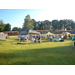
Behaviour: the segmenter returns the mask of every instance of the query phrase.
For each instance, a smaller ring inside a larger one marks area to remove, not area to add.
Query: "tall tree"
[[[49,30],[51,33],[52,31],[52,27],[50,25]]]
[[[52,25],[54,30],[58,29],[59,25],[58,20],[52,20]]]
[[[19,26],[18,31],[21,32],[22,28],[20,27]]]
[[[6,25],[5,23],[4,31],[11,31],[11,26],[8,22]]]
[[[44,28],[45,30],[49,30],[50,26],[51,26],[51,22],[48,20],[46,20],[42,23],[44,23]]]
[[[24,20],[23,28],[24,30],[27,29],[33,29],[34,28],[33,24],[33,20],[31,20],[30,15],[27,15],[25,19]]]
[[[71,30],[72,29],[71,26],[68,26],[67,30]]]
[[[11,30],[14,31],[18,31],[20,29],[17,27],[15,27]]]
[[[4,31],[4,29],[5,23],[4,25],[3,20],[0,20],[0,32]]]
[[[37,23],[35,19],[32,19],[34,28],[32,29],[37,30]]]

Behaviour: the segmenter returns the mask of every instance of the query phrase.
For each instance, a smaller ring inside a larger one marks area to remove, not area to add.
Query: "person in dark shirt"
[[[39,35],[38,42],[39,44],[40,42],[40,37]]]
[[[70,38],[70,33],[69,35],[69,40]]]

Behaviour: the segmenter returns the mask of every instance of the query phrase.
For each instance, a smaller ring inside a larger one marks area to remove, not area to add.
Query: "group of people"
[[[51,40],[49,41],[56,41],[53,39],[59,39],[59,41],[64,41],[64,39],[72,39],[73,36],[69,34],[67,35],[68,34],[63,35],[65,34],[59,35],[61,34],[57,35],[49,35],[45,36],[48,37],[46,38]]]
[[[39,35],[37,39],[34,35],[31,40],[33,44],[34,41],[36,43],[37,40],[39,42],[37,43],[41,43],[40,39],[41,39]]]
[[[18,36],[18,37],[20,41],[23,41],[26,42],[24,41],[28,42],[28,37],[26,36]]]
[[[54,35],[56,36],[52,35],[47,35],[47,36],[43,36],[43,40],[45,37],[47,37],[48,40],[49,38],[51,42],[53,38],[59,38],[61,40],[67,39],[68,36],[70,40],[71,38],[73,42],[74,40],[74,47],[75,45],[75,34],[74,36],[68,35],[69,36],[65,35]],[[31,36],[31,40],[32,44],[34,41],[36,43],[38,40],[38,43],[41,43],[40,38],[41,40],[40,36],[36,37],[37,36]],[[22,40],[28,42],[28,41],[30,37],[29,35],[27,38],[26,34],[25,36],[21,36],[19,37],[21,41]]]
[[[47,39],[53,38],[57,38],[68,39],[72,39],[72,37],[69,33],[68,35],[66,34],[61,34],[63,35],[60,34],[58,35],[53,36],[55,35],[47,35]]]
[[[37,40],[39,44],[40,43],[41,43],[40,39],[41,39],[39,35],[38,37],[32,36],[28,36],[24,35],[26,36],[18,36],[19,40],[26,42],[28,42],[30,39],[32,43],[35,42],[35,44]]]

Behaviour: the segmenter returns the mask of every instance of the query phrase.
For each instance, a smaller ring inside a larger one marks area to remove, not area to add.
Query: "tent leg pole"
[[[41,43],[41,34],[40,36],[40,45]]]
[[[28,39],[29,35],[29,32],[28,35],[27,40],[28,38],[26,45],[28,45],[29,37]]]

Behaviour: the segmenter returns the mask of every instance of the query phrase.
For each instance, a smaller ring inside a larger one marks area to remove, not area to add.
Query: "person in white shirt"
[[[52,41],[52,36],[50,36],[50,41]]]
[[[61,37],[62,41],[64,37],[63,38],[63,34]]]
[[[32,44],[35,40],[36,39],[32,37]]]

